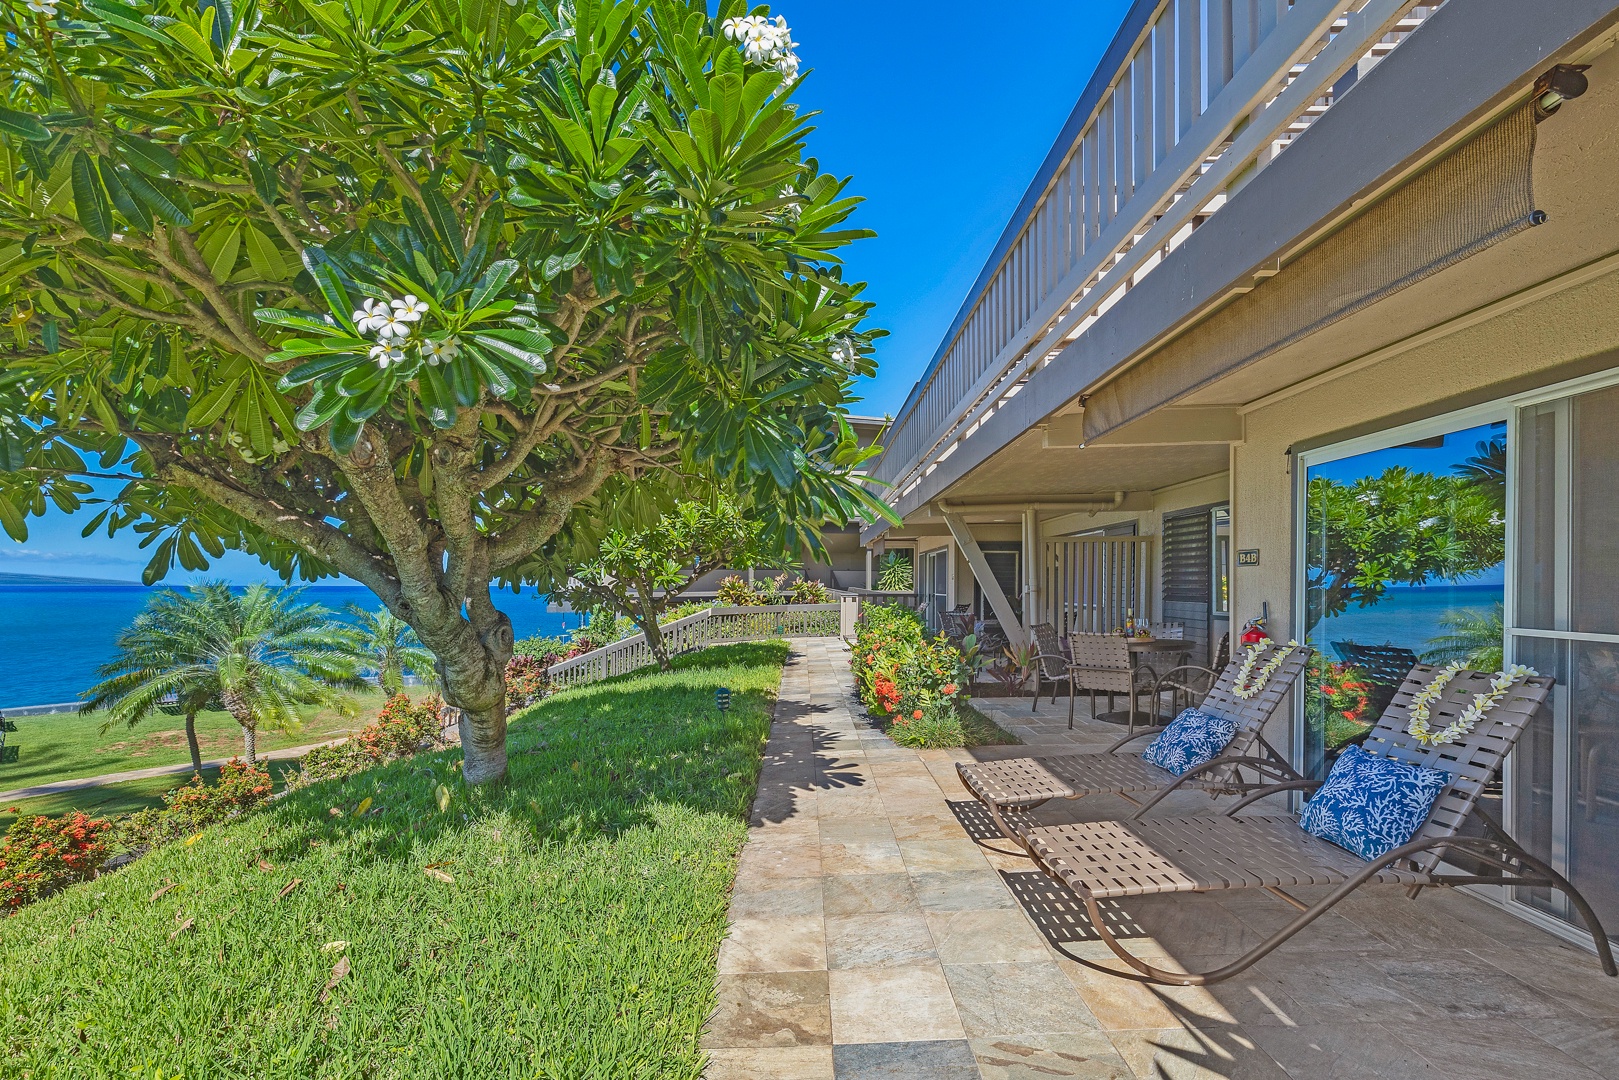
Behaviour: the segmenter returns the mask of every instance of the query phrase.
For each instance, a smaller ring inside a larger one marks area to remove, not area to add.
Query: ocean
[[[1446,632],[1440,622],[1454,611],[1467,610],[1489,613],[1502,601],[1503,592],[1501,584],[1475,585],[1432,585],[1390,588],[1378,603],[1365,608],[1352,605],[1342,614],[1323,620],[1310,635],[1312,644],[1326,652],[1330,659],[1338,659],[1330,643],[1347,641],[1365,645],[1396,644],[1420,654],[1432,647],[1428,642]]]
[[[85,690],[96,682],[97,668],[112,658],[117,635],[143,610],[155,589],[133,584],[34,584],[0,583],[0,710],[80,700]],[[508,592],[495,594],[495,605],[511,618],[516,636],[559,635],[582,624],[581,614],[548,612],[546,597],[531,593],[518,595]],[[348,585],[315,585],[304,589],[304,599],[339,612],[351,602],[373,610],[381,604],[365,587]]]

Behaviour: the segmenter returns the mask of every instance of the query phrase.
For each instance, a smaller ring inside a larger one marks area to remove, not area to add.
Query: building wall
[[[1416,421],[1619,365],[1619,271],[1343,375],[1314,382],[1301,391],[1245,413],[1244,440],[1233,448],[1233,548],[1260,550],[1260,565],[1233,567],[1233,626],[1259,615],[1262,603],[1269,601],[1271,635],[1280,641],[1301,633],[1302,624],[1293,608],[1294,542],[1294,489],[1292,453]],[[1285,740],[1291,732],[1291,710],[1283,710],[1270,735]]]

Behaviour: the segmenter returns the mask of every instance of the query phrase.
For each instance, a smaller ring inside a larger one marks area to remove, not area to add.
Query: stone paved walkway
[[[1619,1078],[1619,981],[1602,978],[1592,957],[1477,900],[1444,892],[1408,902],[1396,890],[1356,897],[1244,975],[1211,989],[1150,987],[1098,971],[1112,960],[1073,905],[1022,859],[994,853],[970,838],[983,829],[953,770],[968,751],[915,751],[898,747],[862,719],[841,641],[821,639],[799,643],[788,665],[732,901],[731,931],[719,955],[719,1002],[703,1042],[712,1057],[706,1080],[1044,1080],[1110,1078],[1357,1080],[1364,1078]],[[1205,968],[1255,943],[1291,916],[1291,909],[1267,896],[1144,898],[1116,911],[1139,955]],[[1026,702],[987,709],[1032,745],[975,750],[977,756],[1021,755],[1034,748],[1095,749],[1112,740],[1118,729],[1086,720],[1071,735],[1046,705],[1032,718]],[[1093,798],[1049,807],[1051,821],[1121,816],[1130,807],[1117,799]]]

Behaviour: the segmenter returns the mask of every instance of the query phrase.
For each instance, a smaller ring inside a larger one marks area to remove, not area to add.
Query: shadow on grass
[[[674,805],[696,813],[746,820],[769,731],[778,673],[788,651],[784,642],[725,645],[677,659],[672,672],[642,671],[567,691],[528,707],[512,719],[508,736],[509,771],[506,782],[469,789],[459,781],[460,748],[422,754],[348,777],[293,791],[269,811],[275,819],[273,856],[289,858],[324,844],[355,843],[374,857],[405,857],[418,845],[482,820],[503,817],[527,826],[535,843],[612,838],[632,828],[655,825],[660,811]],[[730,709],[722,712],[715,703],[716,689],[731,689]],[[356,807],[367,798],[373,802],[357,817]]]

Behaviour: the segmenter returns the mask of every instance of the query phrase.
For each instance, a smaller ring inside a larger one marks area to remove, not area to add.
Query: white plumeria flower
[[[27,7],[32,11],[53,19],[57,14],[57,0],[27,0]]]
[[[452,361],[460,349],[457,337],[452,336],[443,339],[423,341],[421,348],[423,355],[429,365],[434,366]]]
[[[405,357],[402,350],[391,344],[384,342],[371,347],[369,354],[370,358],[377,363],[380,368],[385,369],[391,365],[403,361]]]
[[[407,321],[397,312],[393,312],[382,318],[376,328],[379,340],[393,339],[397,341],[402,341],[410,336],[412,326],[411,322]]]
[[[367,299],[362,302],[361,308],[353,313],[353,320],[358,330],[362,333],[375,331],[390,320],[391,314],[388,302],[384,300]]]
[[[407,322],[418,322],[423,315],[429,311],[429,305],[412,294],[407,294],[401,299],[396,299],[391,301],[394,318]]]

